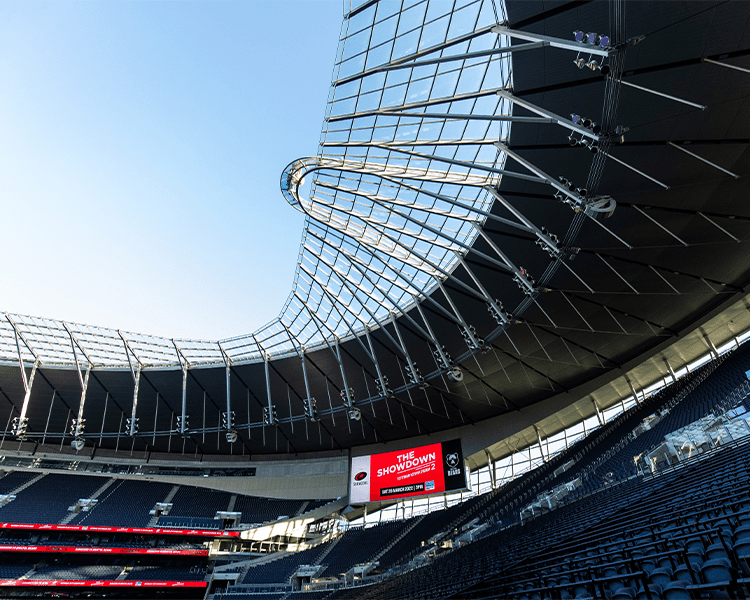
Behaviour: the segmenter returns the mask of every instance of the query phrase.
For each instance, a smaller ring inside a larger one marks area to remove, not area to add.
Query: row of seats
[[[72,474],[48,474],[18,494],[16,500],[0,508],[0,522],[21,523],[57,523],[69,516],[68,507],[73,505],[81,498],[88,498],[108,480],[101,477]],[[146,527],[152,519],[150,512],[158,502],[163,502],[173,488],[172,484],[149,481],[118,479],[105,489],[91,510],[78,513],[67,523],[71,525],[103,526]],[[232,494],[193,486],[180,486],[171,501],[172,507],[167,520],[159,521],[160,525],[211,528],[221,528],[222,523],[212,520],[217,511],[227,511]],[[261,523],[274,520],[281,516],[296,516],[303,509],[308,511],[323,505],[330,501],[281,500],[241,495],[237,495],[234,510],[241,513],[241,523]],[[23,471],[10,471],[0,479],[0,493],[10,493],[40,474],[35,472]]]
[[[478,541],[436,559],[425,567],[375,585],[355,589],[294,594],[304,598],[435,598],[452,597],[540,599],[547,598],[671,598],[740,596],[750,590],[743,587],[743,576],[750,575],[743,557],[749,556],[750,480],[747,446],[731,445],[698,456],[674,471],[655,477],[637,476],[633,456],[655,447],[671,432],[715,409],[733,389],[744,381],[750,352],[744,348],[708,364],[637,405],[532,472],[526,473],[498,490],[453,507],[394,525],[391,539],[409,527],[409,531],[380,559],[381,570],[398,567],[423,548],[423,542],[441,531],[455,532],[472,518],[491,523]],[[527,522],[519,521],[519,510],[539,492],[580,476],[585,485],[565,499],[562,508]],[[360,558],[357,554],[379,528],[348,531],[324,559],[326,576],[336,576]],[[290,569],[265,578],[245,581],[286,583],[295,566],[307,561],[288,558]],[[658,425],[633,436],[633,430],[653,413],[663,415]],[[555,474],[560,465],[573,463],[572,468]]]

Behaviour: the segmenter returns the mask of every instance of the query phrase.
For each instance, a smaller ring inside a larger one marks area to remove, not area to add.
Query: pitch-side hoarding
[[[459,490],[467,488],[467,480],[460,439],[432,444],[415,448],[352,458],[350,478],[350,504],[356,504],[434,494]]]

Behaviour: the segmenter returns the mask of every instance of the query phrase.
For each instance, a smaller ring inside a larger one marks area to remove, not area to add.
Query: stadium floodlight
[[[132,418],[130,416],[126,421],[126,429],[130,435],[134,435],[138,433],[139,425],[139,417]]]
[[[459,382],[463,381],[464,376],[462,370],[458,367],[454,367],[448,371],[447,375],[448,379],[454,382]]]
[[[304,400],[305,412],[306,417],[311,421],[316,422],[320,420],[317,411],[315,398],[309,398]]]
[[[563,186],[567,188],[568,190],[572,191],[575,189],[575,185],[573,183],[563,176],[559,176],[559,180]]]
[[[28,418],[14,417],[12,423],[12,432],[16,438],[20,439],[24,439],[26,435],[28,424]]]

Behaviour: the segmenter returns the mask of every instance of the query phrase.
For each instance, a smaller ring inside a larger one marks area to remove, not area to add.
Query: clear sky
[[[291,289],[303,223],[302,215],[286,204],[279,191],[279,176],[289,161],[316,154],[343,13],[342,0],[317,0],[116,2],[2,0],[0,10],[0,310],[173,337],[216,339],[250,332],[277,316]]]

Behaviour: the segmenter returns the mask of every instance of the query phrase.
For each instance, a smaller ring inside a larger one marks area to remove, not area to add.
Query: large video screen
[[[350,504],[356,504],[434,494],[450,491],[467,489],[467,481],[460,439],[410,449],[357,457],[353,457],[350,478]]]

